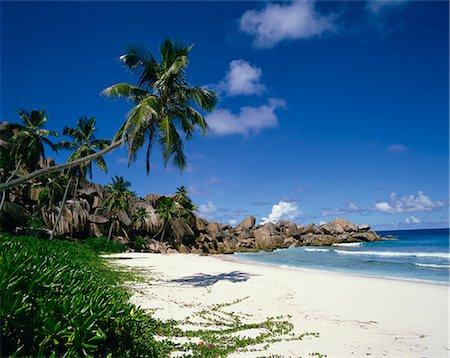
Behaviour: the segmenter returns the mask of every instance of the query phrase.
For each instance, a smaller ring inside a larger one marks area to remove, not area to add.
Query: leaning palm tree
[[[104,90],[103,95],[113,98],[123,97],[132,101],[135,105],[128,114],[127,119],[115,136],[115,141],[126,138],[128,142],[128,158],[129,164],[134,160],[139,149],[146,145],[146,169],[148,174],[150,170],[150,156],[152,147],[156,140],[159,144],[162,152],[165,165],[171,160],[172,164],[180,169],[184,169],[186,165],[183,140],[179,132],[183,132],[186,140],[191,138],[196,128],[200,128],[205,135],[207,124],[202,114],[195,109],[196,106],[205,111],[212,111],[216,104],[216,95],[207,89],[197,86],[190,86],[185,77],[185,71],[188,64],[188,54],[192,47],[177,43],[168,39],[160,46],[161,61],[159,62],[148,52],[144,49],[130,48],[129,52],[120,57],[125,66],[138,76],[137,86],[125,83],[116,84]]]
[[[58,148],[69,149],[73,150],[72,154],[69,156],[68,161],[69,162],[97,153],[97,150],[102,150],[112,143],[109,139],[95,139],[95,119],[92,117],[88,119],[85,115],[78,120],[75,128],[64,127],[63,134],[72,138],[72,141],[63,141],[57,144]],[[91,179],[92,179],[92,161],[88,161],[74,168],[69,169],[68,174],[70,178],[67,184],[66,191],[68,193],[69,188],[72,184],[74,178],[76,178],[76,182],[73,191],[73,195],[75,199],[79,183],[80,180],[85,181],[88,172]],[[59,213],[56,219],[50,238],[53,239],[57,227],[61,218],[62,212],[67,200],[67,194],[65,193],[61,204]],[[99,169],[107,173],[107,168],[106,163],[103,157],[99,157],[94,160]]]
[[[192,47],[176,43],[168,39],[160,46],[161,59],[159,63],[148,51],[130,48],[129,52],[119,58],[126,67],[138,75],[138,86],[124,83],[117,84],[105,89],[102,93],[106,96],[114,98],[122,97],[131,100],[135,105],[128,114],[126,121],[120,128],[116,135],[112,144],[100,152],[71,162],[65,163],[43,170],[39,170],[7,183],[0,183],[0,192],[50,172],[59,171],[73,167],[92,160],[120,146],[124,143],[128,143],[129,164],[134,160],[139,149],[146,145],[147,174],[150,169],[150,155],[153,144],[157,141],[161,148],[165,165],[172,159],[172,164],[182,169],[186,166],[186,159],[183,148],[183,141],[177,130],[182,130],[187,140],[191,138],[196,128],[200,128],[204,135],[207,125],[203,115],[194,108],[206,111],[211,111],[215,108],[217,97],[213,92],[198,86],[190,86],[185,77],[185,72],[188,65],[188,54]]]
[[[129,181],[125,181],[124,177],[114,176],[112,179],[113,183],[109,184],[105,187],[107,194],[107,196],[102,206],[113,214],[109,230],[108,236],[108,240],[112,239],[111,238],[115,220],[117,220],[118,212],[123,209],[125,210],[128,208],[129,200],[134,195],[128,188],[132,185]]]
[[[45,149],[44,144],[48,145],[52,150],[57,151],[56,145],[46,137],[51,135],[56,136],[60,135],[56,132],[44,128],[45,123],[48,119],[48,115],[42,110],[33,109],[29,111],[23,110],[18,110],[17,113],[23,123],[9,123],[6,130],[13,130],[15,133],[10,140],[11,143],[8,157],[9,161],[15,163],[14,169],[11,175],[6,179],[5,184],[11,181],[17,173],[21,167],[25,167],[29,171],[35,170],[39,165],[39,161],[41,157],[45,159]],[[6,192],[3,190],[0,206],[0,211],[2,210],[6,197]]]

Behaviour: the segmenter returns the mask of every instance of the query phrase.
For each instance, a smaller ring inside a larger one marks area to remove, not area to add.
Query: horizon
[[[85,115],[97,119],[97,138],[112,138],[132,106],[124,100],[107,100],[99,95],[104,88],[119,82],[137,83],[118,61],[130,43],[142,45],[159,59],[158,48],[165,37],[193,44],[186,76],[191,84],[208,86],[219,93],[217,110],[205,116],[210,128],[205,138],[198,133],[184,145],[189,164],[184,173],[165,166],[156,147],[151,155],[152,171],[146,177],[143,151],[131,166],[127,167],[126,151],[123,147],[104,156],[109,169],[106,175],[95,168],[92,181],[101,184],[109,183],[113,175],[123,176],[133,184],[131,189],[141,196],[151,193],[171,194],[181,185],[188,187],[201,217],[235,226],[250,213],[260,222],[286,219],[300,224],[328,222],[337,216],[382,231],[448,228],[449,71],[448,71],[449,2],[297,2],[279,3],[239,2],[179,3],[145,2],[122,3],[32,2],[1,2],[1,121],[18,122],[15,111],[22,108],[46,109],[49,116],[47,127],[61,133],[64,126],[74,127],[77,119]],[[56,156],[47,146],[45,154],[60,163],[66,160],[70,153],[61,150]],[[286,15],[291,17],[290,27],[279,26]]]

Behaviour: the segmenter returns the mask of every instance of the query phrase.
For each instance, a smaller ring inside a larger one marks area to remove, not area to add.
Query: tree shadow
[[[234,283],[247,281],[252,275],[248,273],[237,271],[232,271],[232,272],[213,275],[200,273],[195,275],[169,281],[169,282],[174,283],[178,283],[182,285],[188,285],[192,286],[201,287],[210,286],[220,281],[229,281]]]

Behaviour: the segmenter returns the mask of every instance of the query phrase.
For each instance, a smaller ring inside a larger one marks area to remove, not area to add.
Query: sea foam
[[[305,251],[312,252],[326,252],[330,251],[329,249],[313,248],[304,248]]]
[[[427,264],[415,263],[416,266],[421,267],[427,268],[444,269],[450,269],[450,265],[440,264]]]
[[[354,247],[362,245],[362,242],[357,242],[355,243],[334,243],[333,246],[352,247]]]
[[[421,252],[404,252],[382,251],[354,251],[338,250],[334,250],[337,254],[354,255],[379,256],[380,257],[432,257],[437,258],[450,259],[450,253],[443,253],[435,252],[437,253]]]

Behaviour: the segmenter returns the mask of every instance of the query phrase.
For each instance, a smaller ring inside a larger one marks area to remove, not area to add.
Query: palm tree
[[[181,186],[176,189],[176,192],[174,196],[175,201],[176,201],[184,208],[188,210],[192,211],[196,210],[196,207],[192,202],[191,198],[189,197],[189,193],[186,187],[185,186]]]
[[[86,116],[78,120],[75,128],[64,127],[63,134],[72,138],[72,141],[63,141],[58,144],[58,148],[69,149],[74,150],[67,160],[70,162],[97,153],[97,150],[102,151],[111,144],[110,140],[105,138],[99,139],[95,139],[95,132],[96,120],[92,117],[88,119]],[[76,176],[77,180],[74,191],[74,195],[75,197],[79,181],[85,181],[88,173],[91,180],[92,178],[92,161],[88,161],[72,169],[72,173]],[[98,168],[107,173],[107,166],[103,157],[99,157],[93,160]]]
[[[78,120],[75,128],[64,127],[63,134],[71,137],[74,141],[61,141],[56,147],[66,149],[75,149],[66,161],[70,162],[97,153],[96,150],[102,150],[112,143],[110,140],[104,138],[99,140],[95,139],[95,119],[92,117],[88,119],[85,115]],[[57,227],[61,218],[62,212],[67,200],[67,194],[75,176],[76,182],[73,193],[75,199],[78,186],[80,180],[86,180],[87,172],[92,180],[92,161],[88,161],[74,168],[69,169],[69,180],[64,194],[62,203],[51,234],[50,239],[53,239]],[[95,159],[96,164],[102,171],[107,172],[107,166],[102,156]]]
[[[134,72],[139,77],[137,86],[125,83],[116,84],[104,90],[103,94],[112,98],[123,97],[132,101],[135,105],[128,114],[128,118],[116,134],[115,140],[127,138],[128,142],[128,157],[129,165],[136,157],[137,151],[146,144],[146,169],[148,174],[150,170],[150,156],[152,147],[156,140],[159,144],[162,152],[165,165],[171,160],[173,165],[181,169],[185,169],[186,163],[183,141],[178,131],[182,131],[186,140],[192,138],[195,128],[200,128],[204,135],[207,127],[205,119],[194,107],[198,107],[205,111],[212,111],[216,104],[216,95],[207,89],[197,86],[190,86],[185,77],[185,71],[188,65],[188,54],[192,47],[177,43],[168,39],[160,46],[161,61],[159,62],[148,52],[144,49],[130,48],[128,52],[119,58],[127,68]]]
[[[117,212],[122,209],[126,210],[128,207],[128,200],[135,195],[128,189],[131,185],[130,181],[125,181],[124,177],[114,176],[112,179],[113,183],[106,186],[107,196],[102,206],[109,211],[115,216],[112,218],[110,227],[108,235],[108,239],[110,241],[113,229],[114,222],[117,218]]]
[[[45,158],[45,151],[44,144],[47,144],[53,151],[57,152],[57,146],[51,141],[47,137],[51,135],[58,137],[59,133],[44,128],[45,123],[48,119],[48,116],[45,112],[45,110],[39,110],[33,109],[30,111],[22,110],[18,110],[17,113],[22,120],[22,124],[13,123],[9,124],[10,128],[18,130],[17,132],[12,138],[13,145],[11,149],[11,156],[17,163],[21,161],[26,168],[31,171],[36,169],[38,167],[40,157]]]
[[[192,47],[176,43],[168,39],[160,46],[161,61],[157,62],[151,54],[144,50],[130,48],[129,52],[119,58],[127,68],[138,74],[138,86],[123,83],[117,84],[105,89],[102,93],[108,97],[117,98],[122,97],[132,100],[135,105],[128,114],[127,119],[117,133],[112,144],[103,150],[89,156],[76,160],[40,170],[7,183],[0,183],[0,191],[2,191],[48,173],[71,168],[92,160],[128,142],[129,164],[135,159],[138,150],[147,142],[147,151],[146,160],[148,173],[150,169],[150,155],[152,146],[156,140],[159,144],[162,151],[165,164],[172,158],[172,164],[182,169],[186,166],[186,159],[183,149],[183,141],[178,132],[179,128],[184,134],[186,139],[190,139],[193,135],[195,129],[200,128],[205,135],[207,125],[203,115],[194,108],[198,107],[205,111],[212,111],[215,107],[217,98],[214,93],[202,87],[189,85],[185,77],[185,71],[188,65],[188,54]]]
[[[173,220],[178,218],[180,213],[179,209],[176,202],[173,197],[163,196],[158,199],[156,212],[159,216],[162,221],[162,225],[160,229],[155,236],[156,237],[161,233],[160,240],[163,241],[165,234],[168,227],[170,230],[170,224]]]
[[[70,179],[66,176],[59,173],[52,173],[47,176],[41,182],[34,184],[44,189],[39,193],[38,204],[38,208],[43,214],[44,212],[51,213],[52,209],[62,200],[67,197],[67,192],[70,185]],[[62,204],[53,227],[50,238],[53,239],[56,229],[57,225],[56,223],[60,221],[63,209]]]
[[[132,216],[133,221],[133,225],[135,229],[135,230],[139,232],[141,230],[145,223],[145,219],[150,216],[148,212],[147,212],[146,208],[142,207],[137,207]]]
[[[17,113],[22,120],[22,124],[14,123],[7,124],[7,130],[12,130],[16,132],[11,139],[11,145],[8,157],[10,161],[16,163],[15,168],[4,184],[8,184],[18,172],[22,165],[29,171],[35,170],[39,165],[39,160],[41,157],[45,159],[45,149],[44,144],[47,144],[52,150],[57,151],[56,145],[46,137],[51,135],[56,136],[60,135],[56,132],[44,128],[45,123],[48,119],[48,115],[46,115],[45,110],[39,110],[33,109],[30,111],[22,110],[18,110]],[[0,211],[2,210],[6,197],[6,192],[3,190],[0,206]]]

